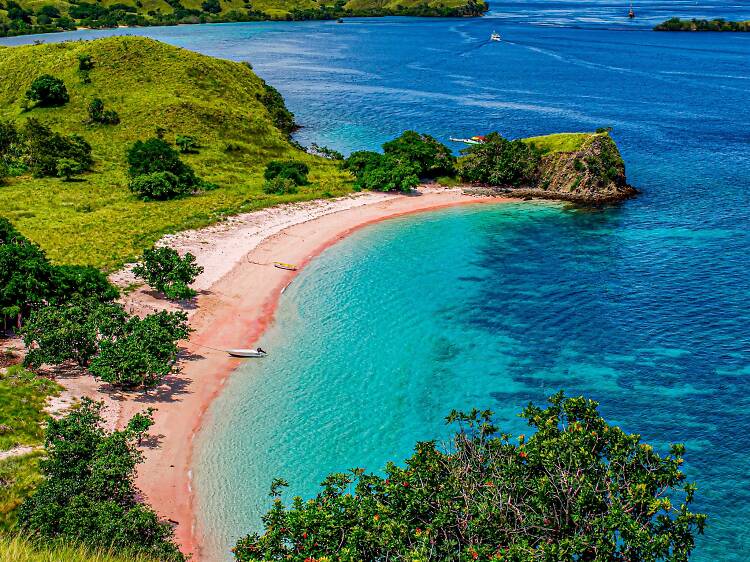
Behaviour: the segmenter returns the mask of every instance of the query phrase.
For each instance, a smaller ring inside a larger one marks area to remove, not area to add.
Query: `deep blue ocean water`
[[[509,432],[525,431],[516,414],[529,400],[539,402],[558,389],[599,399],[604,416],[664,450],[670,441],[688,444],[686,472],[699,484],[697,507],[711,516],[692,561],[747,561],[750,548],[750,112],[750,35],[733,34],[660,34],[647,29],[670,15],[750,19],[750,2],[636,2],[637,21],[625,21],[626,2],[495,2],[488,17],[476,20],[379,19],[332,22],[239,24],[86,32],[42,37],[49,41],[133,32],[213,55],[251,62],[258,73],[280,89],[303,127],[297,138],[345,151],[375,147],[409,127],[444,139],[496,130],[510,137],[610,126],[626,160],[630,182],[644,191],[637,200],[602,211],[580,211],[549,203],[454,209],[392,220],[367,228],[328,250],[298,277],[281,299],[276,323],[261,343],[272,355],[240,370],[211,410],[206,428],[199,437],[195,475],[202,529],[209,535],[208,548],[217,561],[239,535],[258,527],[272,477],[288,478],[294,491],[309,496],[326,473],[359,465],[376,471],[388,459],[405,458],[416,440],[446,437],[442,418],[451,408],[491,407]],[[504,36],[501,44],[486,41],[494,29]],[[31,41],[29,37],[0,41],[3,45]]]

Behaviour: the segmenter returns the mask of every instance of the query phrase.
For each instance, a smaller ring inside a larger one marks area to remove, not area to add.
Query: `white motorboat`
[[[490,37],[490,40],[498,42],[501,41],[501,38],[500,34],[495,31],[494,30]]]
[[[234,357],[248,358],[253,357],[264,357],[266,354],[266,352],[260,348],[255,349],[230,349],[226,350],[228,354]]]

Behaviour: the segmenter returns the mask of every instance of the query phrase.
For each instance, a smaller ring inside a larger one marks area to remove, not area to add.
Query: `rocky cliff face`
[[[468,190],[477,193],[499,192],[508,195],[570,201],[585,204],[600,204],[621,201],[634,196],[639,192],[627,183],[624,162],[615,143],[607,133],[590,134],[577,149],[568,151],[562,150],[548,151],[542,155],[534,184],[516,188],[472,188]]]
[[[585,141],[579,149],[573,152],[560,152],[544,155],[541,159],[539,181],[534,191],[541,191],[555,198],[592,203],[623,200],[636,194],[637,190],[627,183],[624,163],[615,142],[606,134],[595,134]]]

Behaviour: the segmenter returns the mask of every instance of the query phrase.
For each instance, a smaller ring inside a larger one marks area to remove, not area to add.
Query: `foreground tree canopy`
[[[93,267],[77,266],[56,266],[51,264],[41,249],[17,231],[9,221],[0,217],[0,318],[5,326],[11,322],[20,325],[33,309],[44,304],[59,305],[80,298],[90,298],[100,302],[108,302],[114,300],[119,294],[118,290],[110,284],[105,275]]]
[[[80,407],[59,420],[51,419],[48,423],[45,443],[46,459],[40,464],[44,479],[34,493],[20,506],[19,525],[30,536],[43,541],[63,540],[83,543],[94,547],[111,548],[121,552],[147,554],[159,560],[180,561],[185,559],[172,540],[173,532],[169,523],[160,520],[152,509],[138,500],[134,483],[135,469],[142,457],[136,446],[153,422],[149,411],[133,417],[124,430],[106,432],[101,414],[102,405],[85,398]]]
[[[673,445],[668,456],[661,456],[639,438],[605,422],[597,411],[598,403],[582,398],[565,398],[561,392],[551,398],[547,409],[530,405],[522,413],[535,433],[512,440],[492,423],[491,412],[452,413],[447,420],[460,426],[448,451],[431,442],[419,443],[403,468],[390,462],[381,477],[356,469],[327,477],[319,494],[308,502],[296,497],[288,506],[281,500],[280,489],[288,484],[279,479],[272,485],[273,507],[264,517],[265,532],[241,538],[234,551],[237,561],[274,560],[395,560],[424,561],[428,560],[581,561],[685,561],[693,549],[695,535],[703,531],[706,516],[690,510],[696,488],[680,471],[685,446]]]

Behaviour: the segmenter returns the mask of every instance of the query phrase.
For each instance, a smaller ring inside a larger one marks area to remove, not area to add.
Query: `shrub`
[[[197,153],[198,151],[199,145],[195,137],[188,135],[177,135],[176,138],[175,143],[179,148],[181,153]]]
[[[170,172],[153,172],[153,173],[137,176],[129,182],[129,189],[145,201],[156,200],[167,200],[182,196],[187,195],[191,192],[191,188],[182,184],[177,176]]]
[[[44,477],[36,490],[19,508],[19,525],[24,532],[44,541],[65,541],[121,551],[147,554],[164,561],[181,561],[185,559],[173,541],[173,532],[168,522],[160,520],[150,507],[140,502],[134,483],[136,465],[143,460],[137,446],[153,422],[150,410],[133,417],[123,430],[109,432],[104,429],[104,420],[101,415],[103,405],[84,397],[80,406],[62,418],[48,420],[45,440],[46,458],[40,465]]]
[[[491,412],[451,413],[447,421],[459,424],[451,445],[444,447],[433,441],[417,443],[413,454],[406,462],[390,463],[378,474],[367,474],[362,468],[329,475],[321,484],[322,490],[313,499],[283,503],[280,492],[287,482],[275,479],[270,489],[275,502],[263,518],[264,534],[252,533],[238,542],[234,552],[237,562],[269,560],[442,560],[567,561],[686,561],[694,547],[696,534],[702,534],[707,516],[690,511],[696,489],[680,470],[685,447],[675,444],[664,457],[636,436],[606,423],[597,411],[598,403],[582,398],[565,398],[561,392],[551,398],[547,409],[529,405],[522,414],[534,432],[530,438],[520,435],[517,441],[494,425]]]
[[[412,131],[405,131],[401,136],[383,145],[384,154],[389,154],[401,160],[419,165],[419,177],[433,178],[443,175],[452,175],[455,170],[456,159],[449,149],[430,135],[422,134]]]
[[[293,194],[298,192],[298,188],[294,181],[288,178],[280,177],[276,177],[265,181],[263,188],[264,193],[269,194],[281,195],[288,194]]]
[[[539,163],[541,158],[537,149],[519,140],[510,141],[502,137],[497,133],[490,133],[481,144],[470,146],[462,151],[463,156],[458,163],[460,176],[463,180],[497,186],[515,186],[532,184],[536,181]]]
[[[173,249],[165,247],[144,250],[141,262],[133,268],[133,273],[144,280],[153,288],[163,293],[170,299],[193,298],[197,293],[188,286],[203,272],[203,267],[195,265],[195,256],[187,252],[183,258]]]
[[[275,178],[283,178],[292,180],[298,186],[308,184],[307,176],[309,169],[305,163],[297,161],[289,160],[287,161],[272,161],[267,164],[264,174],[265,180],[271,180]]]
[[[120,120],[119,116],[116,111],[105,109],[104,101],[99,98],[95,98],[89,103],[88,107],[89,121],[92,123],[96,123],[112,125],[119,124]]]
[[[63,81],[50,75],[46,74],[36,78],[32,83],[25,95],[26,98],[35,102],[40,107],[50,107],[61,106],[65,104],[69,101],[69,95],[66,87]]]
[[[189,188],[197,185],[199,181],[191,167],[184,163],[180,158],[178,152],[162,139],[158,138],[152,138],[145,141],[136,141],[129,149],[127,153],[128,171],[131,178],[151,174],[155,172],[168,172],[177,177],[182,188]]]

